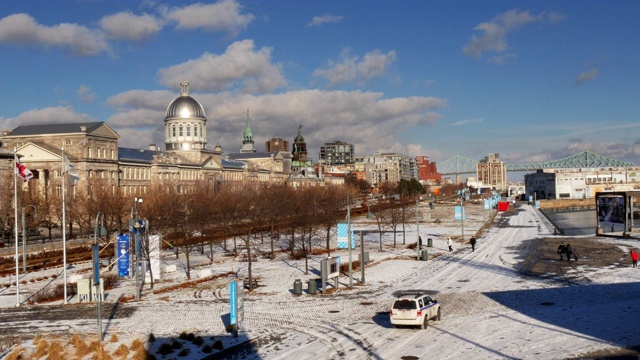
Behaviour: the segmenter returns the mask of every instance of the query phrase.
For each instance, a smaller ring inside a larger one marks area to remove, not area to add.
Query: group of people
[[[454,251],[453,250],[453,242],[451,238],[452,237],[448,237],[447,244],[450,252]],[[471,237],[469,242],[472,248],[472,251],[475,251],[476,239],[475,237]]]
[[[567,261],[571,261],[571,257],[573,256],[575,261],[578,261],[578,254],[576,250],[572,248],[570,244],[564,245],[563,241],[558,247],[557,252],[560,256],[560,261],[562,261],[566,255]]]

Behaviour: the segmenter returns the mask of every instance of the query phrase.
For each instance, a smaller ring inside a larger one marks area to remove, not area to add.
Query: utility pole
[[[419,240],[420,236],[419,231],[419,214],[418,210],[419,200],[419,196],[416,200],[416,240],[417,258],[418,262],[420,259],[420,251]]]

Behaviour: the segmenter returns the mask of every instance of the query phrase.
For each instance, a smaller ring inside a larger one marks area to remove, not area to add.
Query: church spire
[[[245,127],[244,134],[243,146],[241,148],[240,152],[242,153],[255,152],[253,136],[253,134],[250,127],[250,121],[249,110],[247,107],[247,114]]]

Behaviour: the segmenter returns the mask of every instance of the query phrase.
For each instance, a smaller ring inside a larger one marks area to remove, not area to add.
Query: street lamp
[[[134,270],[136,279],[136,301],[140,301],[140,284],[139,263],[141,246],[140,245],[140,223],[138,218],[137,203],[142,203],[143,199],[136,197],[134,197],[133,207],[131,211],[130,227],[132,232],[135,234],[135,266]]]
[[[420,199],[418,197],[416,200],[416,238],[417,260],[420,260],[421,253],[421,249],[419,238],[420,238],[419,227],[419,215],[418,208]]]
[[[26,205],[28,206],[22,207],[22,216],[21,220],[22,220],[23,242],[23,273],[25,273],[26,275],[27,269],[27,258],[26,247],[27,235],[27,231],[25,223],[25,212],[27,208],[32,207],[34,210],[34,214],[32,215],[33,219],[37,219],[38,218],[38,214],[37,209],[34,205]]]
[[[93,258],[94,285],[95,287],[94,293],[95,295],[97,316],[98,336],[99,341],[102,341],[102,327],[101,304],[102,293],[99,291],[100,287],[100,262],[99,251],[98,236],[106,236],[107,234],[106,228],[104,228],[104,216],[100,211],[96,217],[96,221],[94,231]]]

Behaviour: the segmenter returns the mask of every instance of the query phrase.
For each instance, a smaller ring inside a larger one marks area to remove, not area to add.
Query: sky
[[[38,0],[34,1],[4,1],[0,13],[0,63],[2,67],[0,109],[0,130],[11,130],[20,125],[93,121],[104,121],[121,135],[120,147],[145,148],[152,143],[164,148],[164,119],[167,105],[180,94],[180,81],[190,82],[190,95],[202,104],[207,115],[208,149],[220,144],[225,153],[239,152],[241,145],[248,108],[257,151],[264,151],[264,141],[278,136],[292,142],[300,124],[310,157],[317,160],[321,144],[336,141],[353,142],[357,156],[385,151],[427,157],[438,163],[458,155],[477,160],[496,152],[502,161],[518,164],[559,159],[588,150],[614,159],[640,164],[640,49],[637,45],[639,1],[380,1],[176,1]]]

